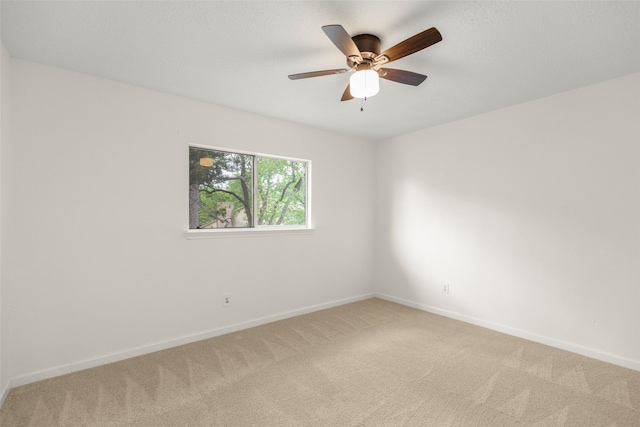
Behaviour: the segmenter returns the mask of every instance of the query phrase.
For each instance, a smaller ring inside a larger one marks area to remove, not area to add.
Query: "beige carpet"
[[[0,413],[1,426],[65,426],[88,425],[113,426],[503,426],[640,426],[640,372],[623,368],[378,299],[371,299],[95,368],[12,389]]]

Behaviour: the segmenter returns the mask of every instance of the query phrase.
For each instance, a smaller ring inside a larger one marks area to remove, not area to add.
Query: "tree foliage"
[[[252,180],[253,156],[227,152],[190,148],[190,228],[246,227],[251,226],[252,210]],[[212,159],[212,166],[201,165],[201,159]],[[248,219],[237,225],[237,218],[244,218]]]
[[[305,223],[306,168],[306,163],[281,159],[264,157],[259,159],[258,168],[258,199],[259,209],[257,221],[259,225],[300,225]]]
[[[250,227],[256,225],[305,225],[306,187],[306,162],[300,162],[268,157],[257,157],[257,213],[254,219],[253,198],[253,174],[254,156],[250,155],[197,148],[191,146],[189,160],[189,190],[190,228]]]

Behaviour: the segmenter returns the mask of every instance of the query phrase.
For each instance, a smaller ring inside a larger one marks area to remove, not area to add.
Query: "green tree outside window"
[[[302,226],[306,224],[307,212],[307,184],[308,162],[280,158],[230,152],[194,147],[189,148],[189,229],[246,228],[261,226]],[[255,169],[257,176],[253,177]]]

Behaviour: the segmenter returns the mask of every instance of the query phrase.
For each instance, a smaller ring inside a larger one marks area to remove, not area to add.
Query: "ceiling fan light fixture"
[[[214,162],[213,163],[213,158],[205,157],[201,158],[200,158],[199,162],[200,166],[205,167],[212,167]]]
[[[376,95],[379,91],[379,76],[377,72],[370,69],[356,71],[350,78],[350,93],[355,98],[367,98]]]

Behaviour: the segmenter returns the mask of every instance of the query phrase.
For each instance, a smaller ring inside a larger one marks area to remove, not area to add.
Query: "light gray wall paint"
[[[632,75],[384,141],[377,146],[377,220],[376,291],[400,301],[461,319],[640,369],[640,340],[637,327],[640,321],[640,104],[640,73]],[[451,293],[443,294],[442,287],[448,283]]]
[[[0,42],[0,405],[8,390],[10,379],[9,311],[8,306],[8,275],[9,271],[7,267],[9,254],[8,237],[9,233],[8,220],[8,208],[10,204],[9,172],[10,168],[11,143],[10,139],[11,95],[11,59],[5,47]]]
[[[26,382],[118,355],[125,355],[277,315],[369,294],[374,290],[395,299],[505,331],[587,351],[596,357],[609,354],[617,363],[638,364],[640,351],[632,327],[639,323],[638,258],[639,251],[638,106],[638,74],[375,144],[297,125],[18,60],[12,60],[12,204],[6,205],[6,169],[2,167],[2,221],[11,215],[11,237],[3,227],[2,245],[12,247],[11,286],[2,294],[11,298],[11,311],[3,298],[2,365],[8,359],[5,342],[11,342],[11,377]],[[187,223],[187,147],[191,142],[311,159],[313,163],[314,232],[310,235],[202,240],[184,240]],[[228,309],[220,308],[220,293],[233,292],[234,306]],[[242,253],[255,264],[249,269],[237,256]],[[445,281],[452,286],[446,297],[439,289]],[[13,327],[5,330],[7,317]]]
[[[96,358],[179,339],[303,308],[361,296],[372,291],[374,146],[370,142],[281,121],[23,61],[13,59],[14,199],[11,209],[15,233],[12,242],[12,375],[26,381],[36,378],[28,375],[42,371],[59,374],[68,365],[87,363]],[[312,160],[313,220],[316,230],[306,235],[188,240],[183,235],[188,226],[188,144],[204,144]],[[221,294],[231,292],[233,307],[221,308]]]

